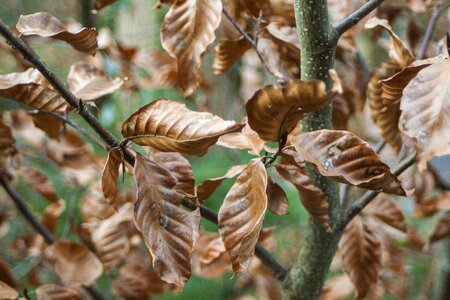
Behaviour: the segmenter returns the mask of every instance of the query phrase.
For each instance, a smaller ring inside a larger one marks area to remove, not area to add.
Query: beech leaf
[[[27,182],[33,189],[49,201],[53,203],[58,203],[58,197],[55,189],[53,185],[43,173],[35,169],[27,168],[22,168],[19,173],[23,180]]]
[[[151,146],[161,151],[170,152],[180,152],[184,154],[188,154],[200,156],[205,155],[209,147],[216,143],[219,137],[227,133],[239,131],[244,125],[237,124],[233,121],[225,121],[221,118],[205,112],[197,112],[189,110],[185,105],[176,101],[164,99],[158,99],[141,108],[127,119],[122,126],[122,135],[127,138],[131,138],[136,143],[143,146]]]
[[[135,223],[137,228],[142,234],[145,242],[152,256],[154,272],[164,281],[183,287],[190,276],[191,272],[190,260],[194,245],[199,235],[200,212],[199,208],[191,213],[179,208],[184,195],[174,189],[178,180],[164,168],[154,161],[145,158],[137,153],[134,171],[138,193],[135,208]]]
[[[7,300],[14,300],[19,298],[19,294],[10,286],[2,281],[0,281],[0,299]]]
[[[3,119],[3,114],[0,114],[0,153],[3,156],[15,154],[17,150],[15,146],[16,142],[12,134],[12,131],[10,127],[4,124]]]
[[[248,149],[250,154],[257,155],[259,156],[261,151],[263,148],[265,143],[258,135],[247,123],[243,128],[241,132],[235,132],[226,134],[220,137],[216,145],[233,149]]]
[[[64,127],[64,121],[50,114],[41,112],[39,112],[33,113],[30,113],[31,116],[34,124],[36,127],[42,130],[46,133],[48,137],[52,139],[59,140],[60,134]]]
[[[227,172],[227,173],[222,176],[214,178],[207,179],[201,184],[196,187],[196,192],[198,200],[198,201],[202,202],[208,198],[220,185],[225,179],[229,179],[241,173],[242,171],[245,167],[245,165],[238,165],[230,168]]]
[[[450,236],[450,213],[447,213],[445,216],[438,220],[438,221],[433,232],[429,238],[430,242],[435,242],[442,239]]]
[[[383,194],[381,194],[371,202],[363,211],[387,224],[388,225],[393,227],[406,233],[407,229],[407,225],[403,214],[400,208],[392,197],[387,196]]]
[[[117,193],[116,189],[117,183],[117,179],[119,175],[119,168],[123,160],[120,149],[112,149],[108,152],[108,156],[106,160],[105,165],[102,172],[102,179],[101,181],[103,194],[108,204],[112,206],[117,210],[118,210],[120,203]]]
[[[83,299],[77,290],[73,288],[65,287],[53,284],[47,284],[37,287],[36,292],[37,300],[81,300]]]
[[[52,203],[48,206],[46,208],[43,213],[41,217],[41,222],[51,233],[55,232],[60,217],[64,211],[66,207],[65,203],[63,200],[59,200],[59,201]]]
[[[405,196],[406,194],[399,180],[390,171],[389,167],[383,163],[377,153],[371,148],[369,144],[350,132],[325,129],[311,132],[303,133],[294,138],[294,146],[298,153],[307,161],[313,164],[322,175],[329,177],[339,182],[354,185],[366,189],[381,191],[387,193]]]
[[[239,40],[224,40],[220,41],[216,47],[214,48],[215,54],[214,62],[212,67],[215,75],[219,75],[227,72],[251,47],[250,43],[242,36]]]
[[[374,230],[363,218],[356,216],[346,228],[339,243],[339,251],[342,257],[343,267],[353,283],[357,291],[357,295],[358,299],[363,299],[371,290],[376,284],[382,268],[382,246],[379,237],[375,234]]]
[[[289,205],[287,197],[283,189],[269,177],[268,178],[267,192],[268,200],[268,207],[271,212],[277,215],[284,215],[288,213]]]
[[[197,241],[193,255],[193,269],[196,275],[207,278],[216,278],[231,270],[231,260],[219,234],[210,232],[208,233],[203,233]]]
[[[248,268],[254,253],[254,249],[258,239],[267,205],[267,196],[266,192],[268,179],[265,167],[260,159],[252,159],[241,173],[232,187],[225,197],[224,202],[221,207],[218,214],[218,221],[219,233],[227,250],[230,255],[234,272],[244,271]]]
[[[181,88],[185,97],[192,95],[200,83],[200,70],[202,56],[208,46],[214,41],[215,37],[214,31],[219,25],[221,20],[222,4],[221,0],[178,0],[172,4],[164,19],[161,29],[161,41],[164,48],[171,56],[177,59],[178,67],[178,75]]]
[[[85,27],[76,32],[70,32],[60,20],[45,12],[38,12],[38,13],[27,15],[21,15],[16,25],[17,30],[23,35],[38,35],[42,37],[47,37],[61,40],[67,42],[75,49],[79,51],[88,53],[95,54],[95,50],[98,46],[97,41],[97,31],[93,28],[87,28]]]

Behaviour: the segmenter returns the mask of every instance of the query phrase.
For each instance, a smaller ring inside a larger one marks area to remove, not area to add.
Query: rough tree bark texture
[[[301,47],[301,80],[319,79],[325,82],[328,88],[332,87],[328,70],[333,68],[336,38],[328,19],[328,13],[327,0],[295,0],[295,11],[298,35]],[[317,299],[319,295],[331,261],[335,254],[340,235],[325,232],[319,224],[310,219],[305,240],[297,261],[290,271],[290,277],[289,286],[284,295],[286,299]],[[328,196],[330,205],[330,216],[333,227],[337,224],[340,209],[338,184],[331,180],[322,176],[308,165],[307,169],[313,183],[323,191]],[[302,123],[304,131],[310,131],[331,128],[331,106],[307,117]]]

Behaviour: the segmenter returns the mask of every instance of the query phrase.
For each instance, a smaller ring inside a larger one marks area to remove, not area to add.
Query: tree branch
[[[358,9],[335,26],[334,30],[338,37],[339,37],[365,17],[380,5],[385,0],[370,0],[365,4]]]
[[[4,173],[0,172],[0,184],[4,189],[14,203],[19,212],[22,214],[35,231],[39,233],[44,239],[47,244],[53,244],[56,240],[54,236],[51,233],[33,214],[29,209],[25,203],[20,197],[17,193],[10,185]],[[104,300],[103,296],[92,286],[83,286],[86,291],[90,294],[93,299],[98,300]]]
[[[439,18],[442,14],[450,5],[450,3],[448,3],[441,8],[440,4],[436,4],[433,8],[433,11],[432,16],[429,22],[423,39],[418,53],[417,55],[417,59],[423,59],[425,56],[427,48],[432,36],[432,34],[436,26],[437,22]]]
[[[352,206],[346,211],[344,215],[341,219],[339,224],[335,230],[338,233],[342,233],[346,226],[350,223],[352,219],[362,211],[380,192],[376,191],[367,191],[363,196],[356,200]],[[412,153],[405,159],[393,170],[393,175],[398,176],[399,175],[413,164],[416,156],[416,152]]]
[[[15,36],[4,22],[0,19],[0,32],[17,51],[19,51],[23,56],[27,60],[38,69],[41,73],[55,89],[70,105],[78,110],[78,114],[82,116],[87,123],[97,132],[103,141],[110,147],[118,147],[120,143],[95,117],[89,110],[85,109],[80,99],[77,99],[75,95],[57,78],[55,74],[46,67],[32,49],[27,46],[24,42]],[[286,277],[286,272],[279,263],[274,264],[275,260],[267,251],[262,251],[258,250],[261,246],[257,245],[255,253],[258,258],[273,271],[276,276],[282,280]],[[218,223],[218,218],[216,213],[212,210],[202,205],[198,205],[185,198],[181,203],[186,207],[192,210],[199,208],[202,217],[216,224]],[[134,165],[135,161],[134,155],[126,149],[123,149],[125,159],[130,165]]]

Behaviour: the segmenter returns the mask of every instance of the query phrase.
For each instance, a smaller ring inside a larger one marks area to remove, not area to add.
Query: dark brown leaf
[[[123,160],[120,149],[115,148],[109,151],[108,156],[104,168],[102,172],[102,188],[103,194],[108,204],[118,210],[121,203],[120,202],[117,193],[116,189],[117,183],[117,179],[119,175],[119,169],[121,164]]]
[[[226,174],[220,177],[212,178],[206,180],[201,184],[196,187],[196,192],[198,200],[198,201],[202,202],[208,198],[220,185],[224,180],[229,179],[241,173],[245,166],[246,165],[238,165],[232,167],[228,170]]]
[[[53,185],[43,173],[35,169],[27,168],[22,168],[19,173],[22,178],[34,189],[41,195],[48,200],[53,203],[58,203],[58,197],[55,189]]]
[[[224,40],[220,41],[216,47],[214,48],[215,52],[215,56],[214,61],[212,67],[215,75],[219,75],[227,72],[251,47],[250,43],[242,36],[239,40]]]
[[[382,194],[381,194],[376,198],[365,208],[364,212],[365,212],[375,217],[388,225],[405,232],[407,231],[407,225],[401,209],[392,197]]]
[[[267,192],[268,202],[268,207],[271,212],[277,215],[284,215],[288,213],[289,205],[287,197],[283,189],[269,177],[268,178]]]
[[[429,239],[430,242],[435,242],[442,239],[450,236],[450,213],[447,213],[445,216],[438,220],[434,230]]]

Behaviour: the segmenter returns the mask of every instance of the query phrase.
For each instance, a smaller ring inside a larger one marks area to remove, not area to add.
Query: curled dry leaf
[[[376,197],[363,211],[387,224],[388,225],[393,227],[404,232],[408,231],[407,230],[407,225],[403,214],[400,208],[392,197],[382,194]]]
[[[218,221],[219,233],[227,250],[230,255],[234,272],[245,271],[249,265],[254,253],[254,249],[258,239],[267,205],[267,196],[266,192],[267,186],[267,175],[265,167],[260,159],[254,159],[249,162],[227,194],[221,207],[218,214]]]
[[[295,148],[305,160],[313,164],[322,175],[329,177],[339,182],[345,183],[372,190],[382,191],[389,194],[406,195],[406,193],[401,185],[400,181],[390,171],[388,166],[384,164],[368,143],[351,133],[346,131],[328,130],[327,129],[299,134],[294,140],[294,144]]]
[[[102,191],[107,203],[113,207],[117,211],[121,203],[117,194],[116,188],[117,184],[117,177],[118,179],[120,165],[121,165],[123,160],[121,150],[117,148],[113,148],[108,152],[108,156],[103,169],[102,174]]]
[[[59,200],[59,201],[53,203],[46,207],[41,217],[41,222],[51,233],[55,232],[59,218],[62,214],[64,211],[66,206],[64,201],[63,200]]]
[[[15,73],[11,73],[4,75],[0,75],[0,95],[28,105],[34,108],[41,110],[58,113],[63,113],[67,108],[67,104],[65,100],[60,97],[58,93],[48,87],[45,79],[36,69],[31,68],[23,72]]]
[[[164,152],[158,151],[153,149],[150,155],[150,159],[155,161],[162,166],[174,176],[177,180],[174,190],[180,191],[189,195],[195,195],[195,181],[191,165],[187,159],[177,152]]]
[[[53,185],[43,173],[35,169],[29,168],[22,168],[19,173],[23,180],[27,182],[33,189],[49,201],[53,203],[58,203],[58,197],[55,189]]]
[[[219,0],[187,0],[183,1],[177,1],[172,4],[164,19],[161,29],[161,41],[164,48],[171,56],[177,59],[178,67],[178,75],[181,88],[185,97],[193,94],[200,82],[200,69],[202,56],[209,44],[213,42],[215,38],[214,30],[219,26],[221,18],[222,8],[222,2]]]
[[[283,178],[295,186],[299,194],[301,202],[305,208],[317,222],[323,226],[325,230],[330,231],[331,229],[330,225],[329,208],[328,198],[326,196],[320,189],[313,185],[310,179],[298,165],[290,164],[281,164],[276,166],[276,169]]]
[[[67,79],[69,88],[76,97],[86,101],[93,100],[112,93],[120,88],[124,82],[121,78],[109,78],[104,72],[89,64],[78,62],[71,66]]]
[[[95,0],[95,8],[96,10],[100,10],[116,2],[118,0]]]
[[[251,47],[250,43],[243,37],[236,40],[221,40],[218,44],[214,49],[215,53],[214,61],[212,67],[215,75],[219,75],[225,73],[244,55],[246,51],[250,49]]]
[[[447,192],[443,192],[438,195],[426,200],[421,202],[422,203],[417,204],[416,209],[414,216],[417,217],[426,217],[431,216],[440,211],[450,210],[450,191],[445,191]]]
[[[266,141],[279,141],[283,136],[288,134],[306,114],[319,110],[326,106],[331,98],[330,94],[326,92],[325,84],[321,81],[306,81],[294,80],[289,82],[281,89],[273,85],[269,85],[257,91],[250,100],[246,103],[246,109],[248,117],[248,123],[252,129],[256,131],[261,138]]]
[[[14,300],[19,298],[19,294],[10,286],[4,282],[2,281],[0,281],[0,299],[7,300]]]
[[[16,25],[17,30],[23,35],[35,35],[57,39],[67,42],[75,49],[79,51],[88,53],[95,54],[95,49],[98,47],[97,42],[97,31],[93,28],[83,28],[77,32],[69,32],[65,25],[60,20],[45,12],[38,12],[38,13],[27,15],[21,15]]]
[[[370,223],[366,222],[363,218],[356,216],[346,228],[339,243],[339,251],[342,257],[343,266],[357,290],[357,295],[358,299],[364,298],[376,284],[382,268],[381,262],[382,258],[382,247],[379,237],[375,234],[374,229],[370,227]]]
[[[185,195],[173,189],[177,183],[177,179],[168,171],[156,162],[145,158],[137,153],[134,169],[135,178],[138,191],[137,200],[135,207],[135,223],[137,228],[142,234],[145,242],[152,255],[154,271],[164,281],[183,287],[191,275],[190,263],[193,247],[199,235],[200,213],[199,209],[189,213],[179,207]]]
[[[218,233],[210,233],[204,233],[200,235],[195,247],[192,258],[192,264],[194,273],[198,276],[209,278],[216,278],[231,270],[231,262],[230,257]]]
[[[367,21],[365,25],[365,29],[371,29],[375,28],[380,27],[386,30],[390,37],[391,43],[391,47],[389,53],[390,58],[394,63],[403,68],[408,66],[415,61],[415,58],[411,51],[401,40],[393,31],[387,20],[374,17]]]
[[[411,146],[414,145],[418,151],[419,155],[419,170],[425,170],[428,161],[434,156],[442,155],[450,152],[450,59],[442,59],[419,71],[414,79],[411,80],[404,90],[400,106],[401,113],[399,123],[399,128],[402,133],[402,137],[405,143]]]
[[[257,155],[259,156],[260,153],[263,148],[265,143],[258,135],[247,123],[243,128],[241,132],[237,132],[226,134],[220,137],[217,143],[217,145],[233,149],[248,149],[250,154]]]
[[[202,202],[208,198],[220,185],[224,180],[229,179],[241,173],[242,171],[245,167],[245,165],[238,165],[232,167],[228,170],[226,174],[220,177],[212,178],[206,180],[201,184],[196,187],[196,193],[198,201]]]
[[[83,245],[73,241],[64,241],[58,240],[47,248],[45,252],[46,258],[54,264],[54,271],[65,284],[72,286],[89,285],[93,285],[97,279],[103,272],[103,266],[99,259]]]
[[[289,205],[287,197],[283,189],[269,177],[268,178],[267,192],[268,202],[268,207],[271,212],[277,215],[284,215],[288,213]]]
[[[37,300],[64,300],[68,299],[73,300],[81,300],[83,299],[80,294],[77,290],[73,288],[65,287],[53,284],[48,284],[40,286],[36,289]]]
[[[442,239],[450,236],[450,213],[447,213],[445,216],[438,220],[434,230],[429,239],[430,242],[435,242]]]
[[[136,143],[143,146],[151,146],[161,151],[170,152],[180,152],[186,154],[201,156],[205,154],[210,146],[216,143],[219,137],[227,133],[239,131],[244,125],[237,124],[233,121],[225,121],[219,117],[205,112],[197,112],[189,110],[185,105],[176,101],[164,99],[158,99],[141,108],[127,119],[122,126],[122,136],[132,139]]]

